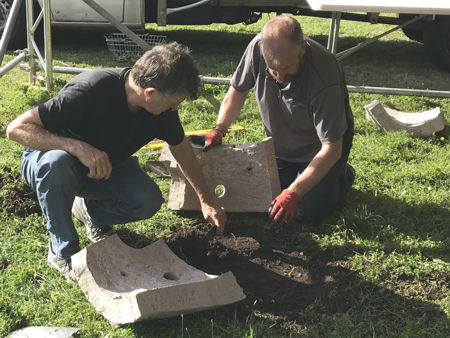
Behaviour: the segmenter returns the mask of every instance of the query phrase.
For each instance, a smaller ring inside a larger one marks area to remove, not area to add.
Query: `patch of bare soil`
[[[285,328],[301,329],[303,313],[307,306],[322,298],[326,298],[330,291],[337,286],[339,280],[347,278],[354,273],[347,268],[347,263],[341,260],[333,260],[329,253],[321,251],[317,248],[311,247],[311,242],[307,243],[307,252],[301,248],[306,246],[301,244],[302,238],[297,229],[283,231],[274,233],[274,229],[266,229],[260,225],[246,225],[244,229],[238,225],[229,224],[226,235],[213,237],[203,225],[192,226],[189,230],[183,229],[166,240],[168,244],[175,253],[189,264],[211,274],[220,274],[228,271],[232,271],[247,297],[240,309],[241,315],[246,316],[252,311],[276,322]],[[339,306],[343,312],[348,307],[348,303],[342,302]]]
[[[35,192],[24,182],[19,173],[13,172],[8,168],[3,168],[0,172],[0,204],[3,210],[9,213],[14,214],[19,217],[26,217],[29,215],[34,213],[41,214],[41,210]]]
[[[314,315],[344,313],[348,311],[358,311],[358,306],[371,306],[375,312],[380,311],[376,316],[385,317],[397,312],[407,313],[411,316],[424,316],[434,318],[445,315],[437,308],[417,300],[404,298],[394,293],[392,288],[385,288],[361,279],[357,272],[353,271],[346,258],[354,253],[351,249],[333,248],[325,251],[318,247],[311,234],[315,229],[299,225],[287,226],[282,231],[269,227],[265,217],[256,217],[253,225],[247,218],[244,226],[237,223],[241,216],[235,216],[228,224],[226,232],[223,236],[214,236],[205,224],[195,224],[186,229],[175,229],[171,237],[166,239],[167,244],[177,255],[189,264],[210,274],[220,274],[228,271],[232,271],[247,297],[237,308],[239,317],[244,318],[251,313],[273,321],[283,328],[298,332],[305,324],[313,322],[318,318],[310,318],[307,308],[312,305]],[[385,305],[394,310],[385,312]],[[385,318],[395,322],[398,318]]]
[[[1,258],[0,259],[0,270],[5,269],[8,265],[8,263],[5,259]]]

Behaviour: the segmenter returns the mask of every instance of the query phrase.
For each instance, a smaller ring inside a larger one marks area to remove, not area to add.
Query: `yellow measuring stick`
[[[141,148],[141,150],[149,150],[149,149],[153,151],[162,149],[162,146],[163,148],[165,142],[161,140],[157,139],[154,139],[146,145]],[[189,131],[185,132],[185,135],[191,135],[202,134],[207,133],[211,131],[211,129],[201,129],[203,130],[199,130]],[[243,131],[246,129],[242,126],[230,126],[232,127],[228,128],[228,132],[238,132]]]

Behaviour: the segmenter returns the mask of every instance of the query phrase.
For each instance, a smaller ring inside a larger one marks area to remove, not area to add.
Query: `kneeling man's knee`
[[[61,150],[52,150],[44,153],[42,155],[38,162],[39,166],[39,176],[46,176],[57,177],[59,182],[62,183],[73,180],[77,175],[76,160],[73,156],[66,152]]]
[[[140,219],[146,219],[150,218],[159,211],[164,201],[161,191],[158,189],[151,192],[153,194],[147,195],[143,198],[141,198],[141,202],[139,203],[139,207],[135,210],[136,214],[134,215]]]

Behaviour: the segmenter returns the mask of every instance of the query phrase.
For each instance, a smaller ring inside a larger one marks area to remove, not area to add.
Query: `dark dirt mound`
[[[302,313],[308,305],[328,295],[331,289],[335,287],[338,280],[353,274],[348,268],[346,262],[337,260],[333,261],[329,253],[310,247],[307,253],[302,251],[302,237],[298,235],[298,230],[278,232],[274,237],[274,229],[266,229],[260,225],[248,225],[243,229],[236,225],[229,224],[225,235],[213,237],[203,225],[192,226],[190,230],[183,230],[167,239],[167,243],[175,253],[189,264],[210,274],[220,274],[228,271],[232,271],[247,297],[241,309],[242,315],[248,314],[250,310],[255,310],[263,316],[268,317],[280,323],[282,327],[301,326],[302,318]],[[345,303],[340,304],[341,310],[345,311]]]
[[[41,210],[38,203],[35,192],[24,182],[19,173],[11,171],[9,168],[3,168],[0,172],[0,205],[4,211],[14,214],[19,217],[25,217],[34,213],[41,214]]]
[[[354,310],[371,299],[382,304],[399,312],[426,316],[431,318],[442,315],[436,308],[423,302],[405,298],[390,291],[398,287],[396,285],[389,289],[369,282],[360,278],[358,273],[352,269],[347,258],[355,253],[351,249],[335,248],[324,250],[319,247],[313,236],[319,229],[296,224],[285,227],[281,230],[269,227],[265,217],[252,216],[253,222],[246,218],[245,227],[238,223],[242,216],[230,217],[225,234],[216,238],[205,224],[193,224],[187,229],[174,229],[173,235],[165,241],[177,255],[189,264],[210,274],[220,274],[231,270],[248,298],[237,306],[239,318],[243,318],[251,313],[267,318],[290,331],[300,331],[303,325],[313,322],[318,318],[309,318],[307,306],[314,306],[314,314],[336,314]],[[392,313],[379,310],[380,317]],[[379,303],[370,305],[376,309]],[[378,297],[371,297],[374,293]],[[390,318],[395,322],[396,318]]]
[[[0,259],[0,270],[5,269],[8,265],[8,263],[5,259],[1,258]]]

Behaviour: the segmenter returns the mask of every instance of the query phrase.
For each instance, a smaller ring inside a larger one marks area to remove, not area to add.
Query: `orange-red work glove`
[[[273,224],[282,224],[286,223],[290,221],[294,218],[295,212],[295,208],[301,199],[298,194],[288,189],[284,189],[271,203],[269,209],[269,217]]]
[[[222,144],[222,142],[223,134],[219,131],[213,128],[210,132],[202,134],[196,135],[191,135],[190,138],[191,142],[193,143],[201,146],[203,151],[205,151],[209,150],[213,146]]]

